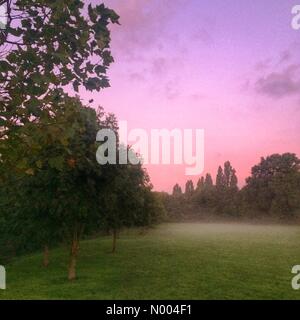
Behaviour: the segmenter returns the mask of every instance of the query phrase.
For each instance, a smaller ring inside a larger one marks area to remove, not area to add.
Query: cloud
[[[189,98],[194,101],[197,101],[202,100],[207,98],[207,96],[203,94],[198,93],[194,93],[190,95],[189,94]]]
[[[168,50],[172,47],[178,52],[180,48],[186,48],[189,43],[196,41],[210,45],[213,41],[209,29],[207,29],[207,23],[211,24],[211,22],[199,17],[199,21],[195,25],[191,23],[184,27],[179,26],[184,24],[183,19],[187,19],[187,17],[191,12],[190,0],[172,0],[168,1],[156,0],[104,0],[105,4],[116,11],[120,16],[120,26],[111,26],[112,32],[112,47],[114,55],[130,61],[145,59],[153,54],[163,50]],[[184,28],[189,28],[190,32],[186,33]]]
[[[263,77],[259,78],[256,82],[255,87],[256,92],[268,96],[272,98],[281,98],[290,96],[295,95],[300,95],[300,77],[298,76],[300,67],[300,65],[296,65],[292,64],[287,67],[283,70],[278,72],[272,72]]]
[[[264,71],[270,67],[271,63],[271,59],[269,58],[258,62],[255,66],[255,70],[260,71]]]
[[[178,86],[175,82],[176,81],[169,81],[165,86],[165,97],[169,100],[173,100],[180,96],[180,92]]]
[[[207,29],[203,27],[204,28],[198,28],[194,34],[193,40],[197,41],[197,40],[207,45],[212,45],[214,43],[213,38],[210,32],[207,31]]]
[[[151,63],[152,65],[151,70],[152,74],[160,76],[166,71],[167,67],[167,59],[163,57],[157,57],[159,58],[154,58],[152,62]]]
[[[186,67],[190,52],[191,43],[198,42],[204,45],[210,45],[213,41],[210,35],[210,30],[207,25],[211,26],[211,21],[199,18],[195,23],[191,22],[188,16],[195,13],[191,9],[190,0],[173,0],[169,1],[155,0],[104,0],[104,3],[109,7],[115,10],[120,17],[120,26],[116,25],[111,25],[112,37],[112,53],[115,59],[115,63],[120,66],[118,72],[127,77],[129,81],[142,83],[144,88],[156,92],[164,98],[170,100],[177,98],[181,93],[180,87],[182,75]]]
[[[259,61],[254,67],[251,75],[247,77],[247,81],[243,81],[242,87],[243,91],[253,90],[257,93],[274,99],[293,97],[300,99],[300,73],[299,75],[300,66],[298,57],[295,53],[300,49],[300,42],[293,42],[287,49],[282,51],[275,57],[268,57]]]
[[[130,74],[129,77],[131,81],[141,82],[145,82],[146,80],[143,74],[142,73],[134,72]]]
[[[288,50],[284,50],[286,51],[281,52],[280,57],[279,64],[285,63],[291,60],[293,55],[292,56],[292,52]]]
[[[163,43],[165,37],[169,37],[169,41],[172,37],[169,33],[168,28],[168,24],[174,16],[181,8],[183,4],[187,3],[187,0],[174,0],[170,1],[152,0],[153,1],[145,0],[105,0],[105,4],[115,10],[120,16],[120,20],[121,26],[112,26],[113,36],[113,46],[121,53],[131,57],[143,47],[143,50],[158,49]]]

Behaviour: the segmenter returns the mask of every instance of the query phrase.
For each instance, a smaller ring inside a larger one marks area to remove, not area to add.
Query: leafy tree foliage
[[[146,226],[156,223],[161,212],[158,201],[152,194],[148,176],[140,165],[114,165],[100,166],[97,162],[95,157],[97,146],[95,139],[98,130],[102,128],[111,128],[114,132],[117,128],[115,117],[110,114],[105,114],[101,108],[97,114],[93,108],[84,107],[78,99],[64,96],[65,103],[58,106],[54,116],[25,124],[16,134],[6,139],[1,145],[5,154],[3,165],[10,168],[9,172],[15,172],[18,176],[18,184],[12,184],[7,178],[6,183],[10,201],[6,207],[6,225],[13,241],[18,250],[26,251],[28,244],[34,243],[34,250],[38,245],[45,248],[45,255],[44,264],[48,265],[48,257],[49,247],[59,242],[69,243],[70,249],[70,259],[68,273],[68,279],[73,280],[76,276],[76,265],[80,241],[84,235],[92,234],[105,226],[113,231],[115,248],[116,233],[123,227],[140,226]],[[5,153],[6,149],[13,145],[16,146],[14,152]]]
[[[57,89],[71,85],[77,93],[80,86],[92,91],[110,86],[106,73],[109,66],[113,60],[110,50],[110,32],[108,26],[110,22],[118,23],[118,16],[113,10],[106,8],[103,4],[94,6],[88,4],[88,12],[84,15],[84,2],[80,0],[67,0],[63,1],[41,0],[32,1],[26,0],[17,0],[12,7],[12,18],[13,22],[8,29],[8,36],[5,42],[6,45],[13,44],[12,48],[8,53],[2,52],[3,58],[0,62],[0,79],[1,111],[0,126],[6,129],[2,134],[2,136],[31,120],[42,116],[43,111],[50,112],[53,105],[60,99],[62,91]]]
[[[260,163],[252,168],[251,175],[246,181],[246,185],[243,191],[245,201],[248,207],[253,211],[261,212],[265,214],[270,214],[275,213],[283,217],[294,215],[300,209],[300,161],[295,154],[289,153],[285,153],[283,154],[274,154],[265,158],[261,158]]]
[[[125,227],[129,228],[135,226],[148,226],[154,223],[153,218],[158,213],[149,210],[148,205],[149,195],[151,192],[151,187],[148,176],[141,166],[128,164],[126,165],[116,165],[111,168],[107,168],[109,172],[106,177],[104,190],[101,197],[105,214],[104,223],[106,229],[111,231],[113,236],[113,243],[112,252],[115,252],[116,248],[117,235],[120,230]]]
[[[15,214],[7,217],[7,227],[13,227],[12,234],[26,243],[35,243],[45,247],[46,251],[51,244],[57,240],[68,242],[72,245],[70,266],[75,264],[74,259],[77,254],[77,248],[84,229],[94,222],[97,218],[101,180],[101,168],[95,160],[96,147],[95,138],[97,132],[101,125],[101,119],[98,118],[94,109],[83,107],[78,99],[64,96],[64,103],[59,103],[52,116],[42,118],[33,122],[25,123],[14,135],[10,135],[1,144],[1,151],[4,167],[8,168],[6,182],[10,197],[8,212],[13,209]],[[8,177],[14,173],[17,178],[17,183],[13,184]],[[70,278],[75,277],[74,267],[70,267],[73,274]],[[34,234],[33,238],[29,237]]]
[[[103,5],[88,5],[85,14],[84,2],[80,0],[52,1],[47,0],[16,0],[11,9],[11,21],[4,44],[1,48],[0,75],[0,141],[1,167],[3,174],[1,183],[7,192],[8,197],[4,204],[2,219],[5,223],[7,234],[14,238],[14,247],[27,249],[28,243],[45,246],[46,258],[44,264],[48,264],[47,258],[48,246],[57,241],[69,241],[71,248],[69,274],[70,279],[75,278],[75,268],[80,238],[99,218],[99,207],[100,189],[103,172],[95,159],[96,146],[95,141],[97,130],[101,128],[101,120],[92,109],[83,107],[79,99],[69,97],[64,90],[72,87],[76,93],[81,87],[91,91],[108,87],[109,83],[106,72],[113,59],[110,52],[110,40],[109,23],[118,23],[118,15]],[[11,44],[10,50],[5,50]]]

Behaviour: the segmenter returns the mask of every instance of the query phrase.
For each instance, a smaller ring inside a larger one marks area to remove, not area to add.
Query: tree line
[[[172,196],[165,193],[161,195],[170,219],[183,219],[190,216],[197,217],[209,216],[214,217],[249,218],[274,218],[284,220],[296,218],[300,216],[300,160],[294,153],[285,153],[283,154],[273,154],[266,157],[262,157],[259,163],[252,168],[251,172],[251,176],[247,178],[245,186],[239,189],[236,171],[228,160],[225,162],[223,167],[219,166],[214,182],[212,177],[209,173],[204,177],[200,177],[195,187],[191,179],[186,182],[184,191],[177,183],[173,188]]]

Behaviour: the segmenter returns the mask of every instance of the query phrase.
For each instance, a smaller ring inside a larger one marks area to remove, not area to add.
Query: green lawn
[[[293,265],[300,264],[300,226],[273,226],[238,224],[194,223],[175,223],[162,225],[150,231],[145,235],[138,235],[136,231],[122,233],[117,245],[117,252],[110,255],[111,239],[107,237],[82,242],[78,264],[78,280],[71,283],[66,280],[67,249],[62,247],[51,251],[51,263],[47,270],[41,267],[42,254],[28,255],[17,259],[7,266],[7,291],[0,290],[0,299],[254,299],[300,299],[300,290],[296,291],[291,288],[291,269]]]

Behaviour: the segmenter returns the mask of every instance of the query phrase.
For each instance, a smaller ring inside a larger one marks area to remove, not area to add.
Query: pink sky
[[[93,94],[81,92],[82,97],[95,100],[95,104],[100,104],[108,111],[116,114],[119,120],[127,120],[131,128],[155,129],[166,128],[199,128],[205,130],[205,173],[209,172],[215,177],[218,165],[229,159],[237,171],[241,187],[244,183],[245,177],[249,175],[251,167],[259,161],[260,157],[274,153],[293,152],[300,156],[300,30],[296,31],[291,28],[291,9],[297,3],[287,0],[249,0],[245,1],[227,0],[212,0],[208,1],[194,0],[106,0],[105,4],[113,8],[121,17],[121,26],[112,26],[112,51],[115,61],[109,72],[111,88]],[[183,184],[191,177],[185,176],[185,166],[163,165],[147,166],[155,190],[170,192],[175,183]],[[196,182],[200,178],[196,176],[191,178]]]

